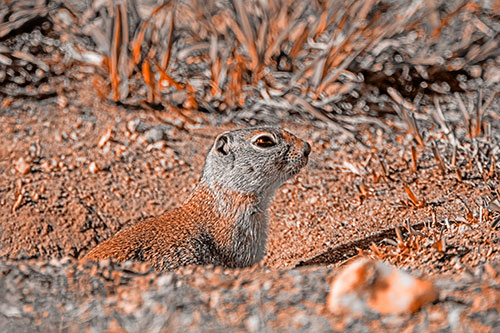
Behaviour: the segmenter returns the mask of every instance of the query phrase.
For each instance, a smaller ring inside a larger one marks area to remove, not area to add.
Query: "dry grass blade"
[[[434,101],[435,108],[432,110],[434,110],[435,118],[439,125],[440,125],[441,129],[448,137],[452,145],[456,147],[457,143],[455,136],[451,130],[449,128],[446,123],[446,120],[443,113],[439,102],[439,99],[436,94],[433,99]]]
[[[129,30],[127,1],[122,1],[120,5],[120,10],[119,15],[121,22],[121,31],[122,45],[128,46],[129,44]],[[127,51],[127,47],[123,47],[122,50]]]
[[[19,194],[18,196],[17,194],[16,200],[12,208],[12,213],[16,213],[15,212],[20,206],[22,202],[23,198],[23,194]]]
[[[499,216],[491,223],[491,227],[494,229],[496,229],[498,225],[499,227],[500,223],[500,216]]]
[[[326,52],[323,51],[317,56],[312,60],[301,68],[299,71],[294,74],[290,80],[289,84],[287,85],[283,91],[283,95],[286,95],[300,80],[305,78],[307,76],[307,72],[311,71],[312,68],[316,66],[318,62],[319,62],[326,56]]]
[[[412,172],[416,172],[418,168],[417,155],[416,147],[413,145],[412,144],[411,151],[411,162],[412,160],[411,168]]]
[[[243,57],[233,51],[233,59],[232,69],[229,69],[230,75],[229,90],[229,94],[227,94],[227,105],[237,105],[242,106],[244,103],[242,91],[243,80],[242,79],[243,73],[246,68],[246,64]]]
[[[184,108],[189,109],[196,109],[198,105],[197,101],[196,100],[195,91],[191,84],[187,81],[186,82],[186,89],[188,98],[184,103]]]
[[[491,93],[489,97],[486,101],[482,106],[481,111],[481,116],[483,117],[495,99],[500,93],[500,87],[499,87],[492,93]]]
[[[495,159],[495,158],[492,154],[491,156],[491,161],[490,168],[488,173],[488,177],[491,178],[493,178],[497,176],[496,166]]]
[[[128,80],[132,72],[134,66],[133,62],[129,61],[129,52],[128,48],[130,43],[129,42],[129,20],[128,16],[129,14],[127,6],[127,1],[122,1],[120,5],[120,10],[119,15],[121,23],[121,38],[119,51],[118,65],[119,71],[118,73],[120,82],[119,89],[119,94],[121,94],[118,99],[122,100],[125,99],[128,94]]]
[[[172,8],[171,13],[169,32],[167,42],[167,46],[166,48],[164,57],[163,57],[161,65],[163,70],[167,71],[172,53],[173,37],[175,26],[175,10],[176,8],[175,3]]]
[[[410,102],[403,98],[401,94],[395,89],[391,87],[387,88],[387,92],[392,99],[393,97],[393,100],[404,108],[411,111],[416,111],[416,107]]]
[[[413,116],[409,114],[406,108],[401,108],[396,104],[392,104],[392,105],[395,110],[406,123],[408,127],[408,129],[410,133],[419,144],[422,147],[426,146],[425,145],[423,139],[421,136],[419,131],[415,120]]]
[[[462,174],[459,168],[456,168],[456,172],[457,180],[460,182],[462,182],[463,179]]]
[[[435,142],[436,141],[432,141],[432,145],[431,145],[434,156],[436,159],[438,163],[438,165],[441,171],[442,175],[445,175],[447,170],[447,168],[444,162]]]
[[[240,20],[240,21],[244,34],[241,35],[244,37],[242,43],[245,44],[250,54],[251,64],[249,69],[254,70],[259,66],[260,61],[256,46],[255,41],[254,33],[247,13],[241,0],[234,0],[233,3],[238,15],[237,16]]]
[[[386,243],[395,247],[399,246],[398,245],[398,243],[391,239],[386,238],[385,237],[382,241]]]
[[[144,80],[149,89],[148,94],[148,102],[153,104],[154,100],[154,94],[155,96],[154,89],[154,79],[152,75],[151,74],[150,65],[148,59],[143,62],[142,68],[142,72]]]
[[[464,118],[465,126],[465,128],[470,137],[472,138],[472,129],[471,120],[470,116],[460,95],[457,91],[454,95],[457,102],[458,106],[461,111]]]
[[[484,177],[486,176],[484,172],[484,169],[479,157],[479,153],[476,157],[475,162],[480,174]]]
[[[256,50],[259,57],[262,58],[262,54],[265,62],[268,60],[266,54],[266,48],[268,52],[272,48],[276,48],[275,44],[279,46],[279,42],[275,39],[275,43],[274,41],[269,48],[269,43],[271,42],[273,37],[270,32],[270,23],[268,19],[268,15],[264,15],[260,24],[257,28],[257,34],[255,42]]]
[[[415,230],[414,225],[410,224],[410,220],[408,219],[409,218],[405,219],[405,225],[410,235],[411,234],[417,234],[423,237],[425,237],[425,235],[416,229]]]
[[[309,35],[309,31],[308,27],[306,23],[302,22],[299,26],[302,31],[302,32],[299,37],[295,42],[289,53],[289,57],[293,60],[295,60],[300,51],[303,50],[304,43],[305,43]]]
[[[434,227],[435,228],[437,224],[437,218],[436,213],[434,208],[432,208],[431,215],[432,227]]]
[[[102,77],[98,75],[94,75],[93,79],[92,80],[92,84],[97,93],[98,97],[101,99],[105,99],[109,96],[110,90],[109,91],[109,86]]]
[[[113,100],[118,102],[119,98],[119,80],[118,69],[119,51],[121,47],[121,11],[120,6],[115,6],[115,13],[111,45],[110,56],[110,70],[111,82],[113,94]]]
[[[144,21],[146,22],[143,22],[139,31],[137,35],[131,44],[132,54],[132,59],[134,64],[138,64],[140,62],[141,58],[141,45],[144,39],[144,35],[147,28],[149,24],[149,21]]]
[[[210,42],[209,55],[211,63],[210,69],[211,71],[211,79],[210,84],[211,88],[210,93],[212,97],[220,93],[219,85],[219,81],[221,72],[221,58],[217,54],[218,44],[216,35],[212,34],[210,37]]]
[[[425,201],[422,201],[418,200],[418,199],[407,185],[403,183],[403,186],[408,197],[415,207],[420,208],[424,207],[425,205]]]
[[[375,0],[367,0],[369,1],[364,1],[360,2],[361,7],[359,11],[357,11],[356,16],[359,20],[363,20],[364,21],[369,13],[373,8],[373,7],[376,2]]]
[[[402,236],[400,228],[396,226],[395,228],[395,232],[397,237],[397,240],[399,244],[404,245],[404,241]]]
[[[361,197],[365,198],[370,196],[370,192],[366,187],[364,184],[361,184],[358,188],[359,191],[361,195]]]
[[[452,158],[451,165],[454,167],[456,167],[457,163],[456,165],[457,157],[457,146],[454,146],[453,149],[452,154]]]
[[[311,3],[304,1],[298,3],[294,0],[288,0],[285,7],[282,4],[282,8],[279,15],[277,24],[280,24],[280,22],[284,22],[281,26],[287,26],[287,28],[283,30],[278,39],[280,39],[279,43],[281,44],[284,36],[288,36],[290,38],[287,40],[295,45],[297,41],[297,35],[299,34],[299,30],[303,32],[304,27],[308,27],[308,22],[305,21],[305,14]],[[273,27],[273,23],[271,20],[271,28]]]
[[[331,52],[331,45],[329,45],[324,55],[320,57],[318,57],[318,61],[315,66],[311,80],[312,87],[316,90],[315,97],[314,96],[315,100],[319,94],[321,89],[318,89],[319,84],[320,84],[324,77],[326,70],[326,65],[328,58],[328,54],[332,53]]]
[[[381,167],[383,173],[382,174],[384,178],[388,178],[387,168],[386,167],[383,161],[383,158],[379,158],[378,160]]]
[[[446,252],[446,243],[444,237],[440,236],[438,239],[433,242],[432,247],[436,249],[438,251],[442,252]]]
[[[315,30],[314,35],[315,39],[319,37],[321,33],[323,33],[327,25],[328,11],[329,13],[328,8],[331,2],[332,1],[326,1],[325,3],[325,7],[322,12],[317,21]]]
[[[370,248],[375,256],[379,258],[377,259],[383,260],[385,256],[384,255],[380,250],[376,244],[372,242],[370,246]]]
[[[475,137],[476,137],[480,136],[482,131],[482,116],[481,112],[482,106],[482,91],[481,88],[478,92],[478,94],[476,106],[476,118]]]
[[[459,199],[465,207],[467,211],[467,219],[469,219],[469,220],[473,218],[473,213],[468,204],[466,200],[459,196],[458,197]]]

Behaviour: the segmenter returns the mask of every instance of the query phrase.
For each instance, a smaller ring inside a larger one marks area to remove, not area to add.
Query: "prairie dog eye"
[[[268,148],[276,145],[275,139],[268,135],[262,135],[255,139],[254,144],[255,145],[261,148]]]

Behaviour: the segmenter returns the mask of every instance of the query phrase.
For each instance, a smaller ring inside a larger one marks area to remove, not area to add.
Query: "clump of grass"
[[[4,21],[0,27],[0,38],[10,35],[41,17],[50,22],[65,44],[65,54],[79,62],[90,62],[95,66],[94,85],[100,97],[117,103],[182,113],[182,109],[199,109],[212,112],[244,109],[253,113],[269,108],[304,113],[309,117],[318,118],[351,137],[357,138],[352,132],[360,122],[379,124],[377,117],[386,113],[399,113],[421,147],[423,143],[414,115],[423,91],[448,93],[450,84],[444,82],[469,65],[482,63],[498,54],[499,33],[497,8],[468,1],[410,1],[384,2],[372,0],[293,1],[289,0],[247,1],[192,0],[166,1],[160,5],[124,0],[119,2],[103,1],[90,6],[55,3],[45,7],[23,1],[18,4],[8,4],[2,13]],[[478,102],[475,115],[468,120],[470,136],[475,137],[484,132],[481,123],[491,95],[485,103]],[[18,52],[0,47],[0,60],[16,70]],[[26,55],[20,60],[39,67],[43,65]],[[395,110],[385,107],[386,102],[395,106]],[[443,122],[438,111],[435,120]],[[14,13],[22,9],[25,16]],[[43,71],[51,71],[52,64]]]
[[[149,16],[143,19],[130,17],[132,2],[115,5],[108,13],[112,20],[108,53],[106,58],[103,77],[110,86],[109,99],[126,103],[138,103],[137,92],[132,86],[142,85],[147,92],[143,99],[146,103],[174,107],[170,96],[175,92],[183,92],[182,103],[175,104],[184,108],[237,109],[250,100],[257,106],[265,104],[286,108],[303,107],[304,100],[329,117],[332,110],[326,106],[358,90],[363,79],[354,70],[381,71],[385,66],[394,67],[392,56],[399,55],[399,67],[414,68],[424,79],[429,76],[427,69],[437,64],[451,70],[462,69],[465,63],[477,61],[479,56],[468,55],[460,57],[460,50],[464,50],[476,41],[475,34],[482,33],[493,38],[494,31],[477,23],[478,17],[488,11],[471,2],[463,3],[455,1],[445,3],[413,2],[382,3],[375,1],[291,1],[277,0],[244,2],[240,0],[221,2],[212,0],[204,2],[194,1],[168,2],[148,10]],[[459,37],[447,42],[450,33],[447,29],[454,20],[461,20],[463,40],[458,44]],[[490,41],[478,46],[489,54],[493,54]],[[465,19],[475,18],[476,24],[468,24]],[[296,99],[285,98],[289,95],[300,97],[300,104]],[[391,97],[399,93],[393,87]]]

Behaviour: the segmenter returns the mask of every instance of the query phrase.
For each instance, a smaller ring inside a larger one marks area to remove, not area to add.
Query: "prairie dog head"
[[[253,193],[259,195],[272,195],[287,180],[299,172],[307,163],[311,148],[309,144],[286,131],[275,127],[252,127],[221,133],[216,139],[206,159],[201,181],[212,188],[222,186],[238,192]]]

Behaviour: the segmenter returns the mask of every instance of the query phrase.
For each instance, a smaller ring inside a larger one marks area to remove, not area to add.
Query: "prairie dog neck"
[[[199,226],[201,228],[215,239],[218,247],[229,266],[238,267],[243,267],[251,265],[261,260],[264,256],[267,239],[268,221],[267,212],[273,193],[265,197],[252,193],[243,193],[218,185],[207,185],[202,179],[184,206],[190,209],[189,207],[196,207],[204,219],[204,224]]]

